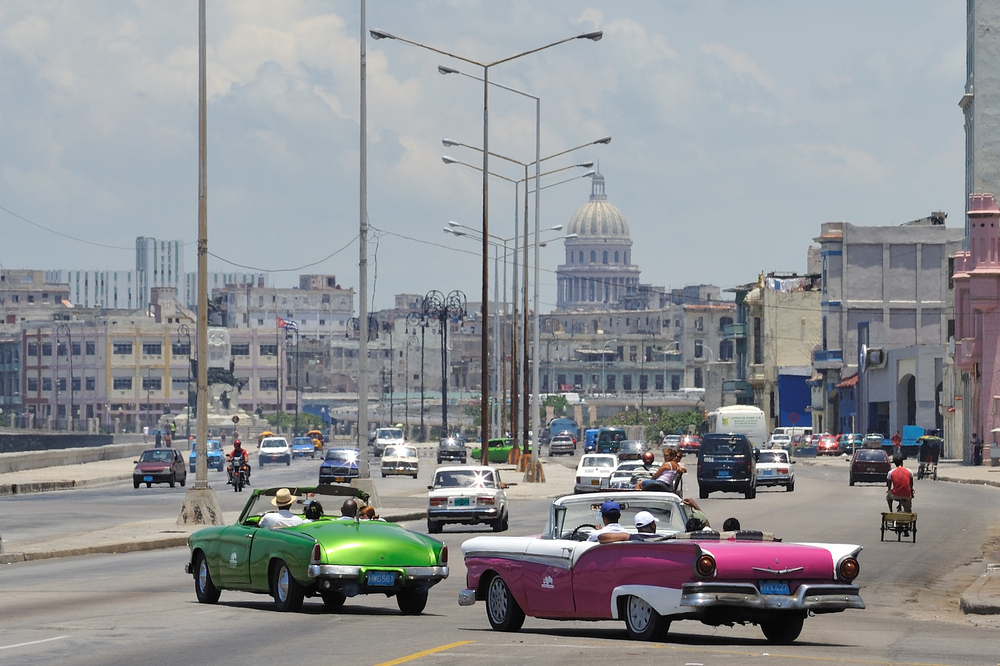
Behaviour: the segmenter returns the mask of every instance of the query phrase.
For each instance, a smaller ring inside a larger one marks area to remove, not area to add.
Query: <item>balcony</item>
[[[747,323],[736,323],[734,324],[728,324],[723,327],[723,339],[746,339],[748,334],[748,327]]]
[[[816,370],[837,369],[841,368],[843,364],[843,355],[841,350],[817,350],[813,352],[813,366]]]

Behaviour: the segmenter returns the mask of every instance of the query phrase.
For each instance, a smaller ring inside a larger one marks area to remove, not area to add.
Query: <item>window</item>
[[[67,383],[66,378],[62,377],[57,379],[56,385],[58,390],[56,391],[65,392],[67,388]]]
[[[88,341],[86,344],[86,356],[94,356],[96,353],[96,343]]]
[[[38,392],[38,382],[37,378],[29,377],[27,380],[27,390],[31,392]]]
[[[50,378],[42,378],[42,391],[52,391],[52,382]]]
[[[681,375],[671,375],[671,391],[679,391],[681,383]]]
[[[257,321],[259,326],[265,325],[264,324],[264,320],[262,319],[258,319]]]
[[[622,376],[623,390],[628,391],[632,390],[632,376],[627,374]]]
[[[149,356],[158,356],[162,355],[162,344],[158,342],[142,342],[142,354]]]
[[[607,250],[603,251],[602,263],[604,264],[608,264],[609,262],[609,254]]]
[[[592,263],[596,263],[597,259],[596,258],[596,251],[592,250],[590,254],[590,262]]]
[[[33,357],[37,357],[38,353],[38,347],[37,343],[32,342],[27,344],[27,356]]]
[[[321,326],[325,326],[326,322],[325,323],[325,319],[320,319],[319,321],[319,325]]]
[[[322,301],[320,301],[324,304],[329,304],[330,302],[330,295],[325,293],[322,297]]]
[[[617,251],[615,251],[614,256],[614,262],[617,264],[619,261],[619,252]]]
[[[41,348],[43,358],[44,357],[52,357],[52,343],[42,343]]]
[[[753,323],[753,333],[754,337],[753,344],[753,364],[763,364],[762,322],[760,317],[755,317]]]
[[[250,343],[240,343],[238,344],[231,344],[231,356],[250,356]]]
[[[275,378],[259,378],[259,390],[264,391],[276,391],[278,388],[278,380]]]
[[[584,253],[581,249],[581,251],[579,251],[579,263],[583,263],[584,261]]]
[[[160,391],[162,384],[162,377],[143,377],[142,382],[142,389],[148,391]]]
[[[172,390],[176,392],[177,391],[186,391],[188,387],[188,379],[185,377],[172,377],[171,382]]]
[[[132,342],[113,342],[113,354],[118,355],[132,355],[133,351]]]
[[[186,342],[179,342],[177,343],[172,343],[171,348],[173,356],[190,356],[190,343]]]
[[[66,344],[61,342],[57,342],[57,356],[62,357],[66,357],[68,350]]]
[[[113,390],[132,390],[132,377],[113,377]]]
[[[96,390],[96,377],[87,377],[85,380],[86,391],[92,391]]]
[[[34,295],[30,294],[28,295],[27,296],[27,302],[30,303],[34,303],[35,299],[34,300]]]
[[[694,344],[694,358],[703,358],[703,341],[695,339]]]
[[[71,352],[73,356],[81,356],[81,345],[78,341],[71,344],[72,350]]]
[[[278,352],[278,345],[274,344],[261,344],[259,347],[259,356],[277,356]]]

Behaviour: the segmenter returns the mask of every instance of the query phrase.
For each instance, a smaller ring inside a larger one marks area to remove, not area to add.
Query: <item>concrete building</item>
[[[150,301],[151,289],[159,287],[169,287],[182,294],[184,277],[184,267],[182,250],[184,243],[179,240],[157,240],[153,238],[139,236],[135,240],[136,252],[135,270],[138,299],[135,307],[138,309],[145,308]]]
[[[277,330],[277,318],[296,322],[299,336],[322,340],[343,337],[348,331],[348,325],[353,316],[354,289],[341,289],[334,275],[299,275],[299,288],[292,289],[264,287],[261,282],[229,285],[213,291],[213,297],[222,296],[225,315],[225,324],[231,328],[241,328]]]
[[[265,275],[260,274],[241,272],[209,272],[207,276],[208,292],[210,296],[220,290],[228,286],[238,286],[255,285],[259,287],[266,287]],[[196,311],[198,306],[197,290],[198,280],[197,272],[190,272],[185,274],[184,279],[183,302],[185,306]]]
[[[75,307],[131,310],[142,309],[137,271],[130,270],[52,270],[45,272],[47,281],[51,283],[64,283],[68,285],[68,300]]]
[[[859,227],[846,222],[823,223],[820,236],[814,239],[820,246],[822,262],[822,340],[812,359],[815,375],[812,410],[814,430],[833,430],[850,415],[841,414],[836,387],[859,370],[859,348],[884,350],[885,366],[862,368],[858,412],[852,421],[859,432],[880,431],[887,436],[905,425],[920,425],[930,429],[939,424],[940,395],[947,344],[954,315],[954,304],[949,275],[950,259],[961,249],[962,231],[944,226],[945,213],[934,213],[928,217],[898,226]],[[859,326],[867,332],[859,341]]]
[[[68,284],[48,280],[46,272],[38,270],[0,270],[0,324],[16,325],[10,330],[19,330],[18,322],[34,319],[52,319],[61,317],[64,312],[72,306],[68,299],[69,293]]]

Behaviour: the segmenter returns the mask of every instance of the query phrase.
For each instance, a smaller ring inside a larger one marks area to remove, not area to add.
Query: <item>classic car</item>
[[[633,474],[644,467],[642,460],[627,460],[619,464],[610,475],[608,482],[608,488],[614,490],[627,490],[635,488],[636,482],[633,478]],[[658,465],[652,466],[652,472],[656,471]]]
[[[437,464],[441,465],[443,461],[448,460],[453,462],[458,461],[464,464],[467,463],[468,453],[464,443],[460,440],[455,438],[442,438],[439,442],[436,458]]]
[[[615,454],[584,454],[578,465],[575,481],[574,493],[596,492],[607,488],[611,474],[619,462]]]
[[[765,443],[765,448],[772,449],[790,449],[792,439],[790,435],[776,432],[771,434],[767,441]]]
[[[420,614],[424,609],[429,588],[449,575],[447,547],[433,538],[409,531],[397,524],[381,521],[321,517],[292,527],[264,528],[257,526],[263,514],[276,510],[271,501],[279,488],[254,490],[235,525],[207,527],[192,534],[187,541],[192,555],[184,570],[194,577],[196,597],[200,603],[216,604],[223,589],[272,595],[277,611],[294,611],[300,609],[304,599],[319,596],[328,608],[340,608],[347,598],[362,594],[384,594],[395,597],[402,614]],[[347,485],[288,488],[297,499],[292,511],[299,514],[305,501],[327,503],[329,510],[340,507],[346,496],[365,501],[368,495]]]
[[[154,483],[167,483],[172,489],[178,481],[182,487],[186,484],[187,469],[181,452],[172,448],[146,449],[135,462],[135,467],[133,473],[133,482],[134,488],[138,488],[142,482],[149,488]]]
[[[401,427],[387,427],[383,428],[378,428],[373,444],[375,456],[381,456],[387,446],[396,445],[401,445],[405,443],[404,434]]]
[[[789,459],[788,451],[780,448],[773,449],[762,449],[757,454],[757,486],[784,486],[788,492],[794,491],[794,471],[791,466],[796,462]]]
[[[569,431],[564,431],[552,437],[548,445],[548,451],[550,456],[561,454],[574,455],[576,451],[577,440]]]
[[[319,469],[319,483],[323,484],[347,482],[359,476],[358,461],[358,449],[336,449],[332,448],[325,451],[324,458]]]
[[[432,485],[428,486],[428,512],[427,527],[429,533],[440,533],[444,524],[450,523],[471,524],[488,523],[496,533],[507,529],[509,520],[506,491],[498,470],[487,466],[439,467],[435,473]]]
[[[381,460],[381,473],[383,478],[389,475],[406,475],[416,479],[418,475],[419,462],[416,448],[408,445],[396,445],[385,448]]]
[[[849,474],[849,485],[853,486],[858,482],[870,482],[885,484],[891,467],[888,455],[883,448],[861,448],[855,450],[852,457]]]
[[[460,606],[485,601],[488,622],[495,631],[518,631],[526,615],[553,620],[623,620],[631,638],[649,641],[663,636],[674,620],[694,619],[711,626],[756,623],[771,643],[790,643],[798,637],[806,616],[865,607],[854,581],[860,569],[856,558],[862,546],[842,544],[786,543],[762,532],[684,532],[689,510],[674,493],[623,491],[584,496],[569,496],[554,500],[544,533],[538,537],[475,537],[462,544],[467,571],[466,588],[459,593]],[[636,513],[648,510],[657,520],[655,535],[610,543],[585,541],[600,519],[601,504],[612,499],[621,505],[621,525],[633,533]]]
[[[698,435],[688,434],[686,435],[682,435],[678,444],[678,450],[684,453],[696,453],[700,450],[701,440]]]
[[[307,457],[314,458],[317,451],[312,438],[307,436],[297,436],[292,438],[291,451],[293,457]]]
[[[207,459],[209,468],[213,468],[217,471],[223,471],[225,463],[225,455],[220,440],[210,439],[207,442]],[[197,447],[196,440],[192,440],[191,445],[191,451],[189,455],[189,469],[191,473],[196,473]]]
[[[258,461],[258,467],[263,467],[265,462],[284,462],[286,466],[291,464],[292,451],[287,441],[284,437],[275,436],[264,438],[261,442],[257,453]]]
[[[835,436],[828,433],[824,433],[819,436],[819,440],[815,443],[817,456],[824,455],[831,455],[835,456],[840,454],[839,442]]]
[[[509,438],[490,438],[488,446],[488,461],[494,463],[507,463],[511,450],[513,446],[513,439]],[[481,461],[481,446],[477,446],[470,453],[471,458],[476,461]],[[529,453],[531,449],[529,444]]]
[[[855,448],[862,448],[864,437],[861,433],[844,433],[837,436],[839,448],[841,453],[851,454]]]
[[[617,454],[619,461],[630,460],[640,460],[643,454],[647,449],[645,442],[634,440],[625,440],[620,443],[619,449]]]

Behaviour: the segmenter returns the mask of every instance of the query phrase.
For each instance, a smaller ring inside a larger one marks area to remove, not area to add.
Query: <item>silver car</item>
[[[560,454],[575,455],[577,441],[569,432],[563,432],[551,438],[548,451],[550,456]]]

